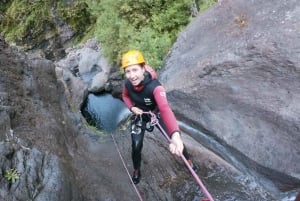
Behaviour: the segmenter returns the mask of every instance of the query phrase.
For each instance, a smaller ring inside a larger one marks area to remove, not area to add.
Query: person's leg
[[[141,162],[141,154],[143,146],[143,141],[144,137],[145,129],[142,128],[141,123],[140,121],[135,119],[131,121],[131,130],[132,148],[132,159],[133,163],[134,171],[132,179],[135,184],[139,183],[140,178],[141,174],[140,172]]]
[[[141,163],[141,151],[142,153],[143,144],[144,132],[143,132],[139,134],[131,134],[132,144],[132,157],[133,165],[134,169],[140,169]]]

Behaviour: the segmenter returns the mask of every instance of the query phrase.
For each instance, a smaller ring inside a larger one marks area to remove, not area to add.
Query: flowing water
[[[98,129],[110,132],[114,131],[118,126],[118,125],[124,118],[130,114],[130,112],[121,100],[117,99],[113,97],[109,94],[96,95],[94,94],[89,94],[85,103],[83,106],[82,110],[83,116],[87,119],[88,123],[98,128]]]

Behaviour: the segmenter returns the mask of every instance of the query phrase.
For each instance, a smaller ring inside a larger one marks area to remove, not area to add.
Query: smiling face
[[[127,67],[126,67],[124,71],[125,75],[126,78],[131,82],[133,86],[135,86],[139,85],[144,78],[144,76],[145,68],[143,66],[139,65],[131,65]]]

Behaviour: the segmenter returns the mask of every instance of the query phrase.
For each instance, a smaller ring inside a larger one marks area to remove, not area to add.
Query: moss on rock
[[[59,41],[54,39],[59,37],[59,31],[61,27],[66,24],[72,31],[75,38],[82,38],[85,32],[93,21],[88,11],[86,3],[79,1],[70,1],[70,3],[66,3],[56,0],[49,1],[47,0],[27,1],[19,0],[15,0],[1,6],[1,20],[0,24],[1,34],[5,37],[8,42],[18,44],[16,45],[21,46],[26,50],[28,50],[45,45],[46,41],[53,39],[53,41]]]

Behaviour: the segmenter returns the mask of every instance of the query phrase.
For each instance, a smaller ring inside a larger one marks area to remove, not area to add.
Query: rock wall
[[[270,0],[249,1],[235,0],[225,0],[217,4],[206,12],[201,14],[181,33],[168,56],[165,67],[160,76],[168,91],[169,98],[178,117],[198,129],[204,131],[232,150],[236,157],[243,161],[250,169],[259,171],[283,185],[288,184],[294,185],[300,183],[300,150],[299,146],[300,138],[300,53],[300,1],[287,1],[287,0],[275,2]]]
[[[270,0],[262,1],[223,0],[206,12],[200,15],[182,32],[167,59],[165,69],[161,72],[160,77],[168,92],[169,99],[178,118],[185,123],[212,136],[220,143],[227,147],[237,159],[241,161],[252,171],[258,171],[278,182],[280,187],[293,187],[299,183],[299,126],[300,106],[299,65],[300,61],[299,26],[300,7],[297,0],[274,2]],[[0,143],[1,157],[0,198],[12,200],[132,200],[137,197],[131,186],[111,139],[99,144],[99,135],[85,127],[85,123],[78,111],[88,88],[87,84],[78,85],[80,80],[75,79],[72,70],[65,75],[62,69],[55,69],[55,65],[48,60],[25,54],[17,48],[10,47],[0,38]],[[144,197],[151,199],[183,200],[185,198],[192,200],[194,196],[200,196],[201,192],[180,161],[167,154],[167,149],[158,132],[146,137],[143,167],[143,182],[140,186]],[[220,200],[232,199],[249,200],[276,200],[246,177],[246,185],[232,177],[227,180],[223,167],[227,166],[237,171],[217,156],[207,150],[183,133],[184,138],[194,157],[195,161],[203,167],[199,175],[203,177],[211,192]],[[116,132],[122,151],[130,168],[130,139],[127,130]],[[107,91],[120,94],[120,75],[116,72],[111,72],[108,82]],[[17,170],[20,177],[16,183],[8,182],[3,176],[11,168]],[[69,94],[73,99],[74,109],[67,100]]]
[[[0,37],[0,59],[1,63],[0,80],[0,151],[1,149],[0,162],[1,169],[0,178],[0,200],[73,200],[82,200],[80,193],[74,182],[74,173],[66,162],[68,161],[69,155],[66,145],[65,134],[70,132],[71,128],[63,125],[68,122],[61,112],[62,108],[60,107],[62,90],[56,80],[53,63],[47,60],[39,58],[29,58],[26,54],[15,47],[9,47]],[[15,171],[12,177],[8,177],[10,170]]]

